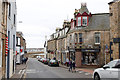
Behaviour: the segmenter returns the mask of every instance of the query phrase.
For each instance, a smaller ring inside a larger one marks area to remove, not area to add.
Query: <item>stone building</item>
[[[116,59],[120,59],[120,32],[119,34],[120,30],[120,1],[118,0],[114,0],[111,2],[107,4],[109,4],[110,18],[110,58],[111,60]]]
[[[109,13],[105,13],[91,14],[87,8],[87,7],[86,3],[82,3],[81,6],[81,7],[78,11],[76,8],[74,15],[74,19],[71,19],[71,29],[68,33],[68,36],[67,36],[69,40],[68,39],[69,46],[70,58],[73,60],[75,60],[77,68],[78,67],[96,67],[101,66],[106,63],[105,62],[109,61],[109,53],[107,56],[106,53],[108,53],[108,50],[110,38],[109,39],[110,32],[109,17]]]
[[[65,58],[62,56],[64,56],[70,60],[72,60],[76,62],[76,66],[79,67],[98,67],[102,66],[110,61],[114,59],[120,59],[120,35],[119,31],[120,21],[120,1],[118,0],[113,0],[112,2],[108,3],[110,12],[108,13],[103,13],[91,14],[88,9],[86,3],[82,3],[80,9],[75,9],[74,18],[70,21],[71,26],[67,33],[63,35],[61,35],[62,31],[64,31],[64,28],[60,29],[58,32],[59,36],[57,38],[57,50],[56,55],[57,53],[57,59],[61,59],[59,60],[63,63],[65,62]],[[48,46],[49,48],[49,45]]]
[[[65,20],[63,24],[63,28],[57,28],[55,34],[54,32],[51,36],[51,39],[47,41],[47,44],[48,48],[47,49],[49,54],[47,54],[47,57],[51,59],[53,59],[53,57],[57,57],[55,58],[61,62],[61,63],[65,63],[66,59],[66,39],[68,31],[70,27],[70,22]]]
[[[23,36],[23,33],[21,32],[16,32],[16,50],[17,60],[16,58],[17,61],[15,62],[19,64],[22,63],[22,58],[24,57],[26,49],[26,41]]]

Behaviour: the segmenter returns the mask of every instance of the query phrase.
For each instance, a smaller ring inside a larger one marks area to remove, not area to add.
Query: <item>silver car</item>
[[[94,80],[120,80],[120,59],[115,59],[117,60],[114,60],[105,65],[101,68],[95,69],[93,73],[93,76]]]

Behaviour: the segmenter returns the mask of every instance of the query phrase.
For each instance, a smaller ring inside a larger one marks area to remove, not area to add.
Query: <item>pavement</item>
[[[93,73],[96,68],[76,68],[76,70],[75,68],[76,72],[81,71],[86,72],[92,74],[93,74]],[[68,69],[70,68],[64,65],[60,64],[60,68],[61,67]]]
[[[25,70],[27,66],[25,63],[23,64],[18,64],[16,65],[16,69],[15,74],[10,78],[16,78],[20,79],[24,76]]]

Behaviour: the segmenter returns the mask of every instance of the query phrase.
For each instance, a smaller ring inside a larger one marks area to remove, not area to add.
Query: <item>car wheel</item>
[[[100,80],[100,78],[98,74],[96,73],[94,77],[94,80]]]

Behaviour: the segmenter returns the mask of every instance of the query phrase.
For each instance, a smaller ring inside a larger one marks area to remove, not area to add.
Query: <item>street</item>
[[[74,73],[67,71],[69,70],[62,67],[49,67],[49,66],[42,63],[37,60],[38,59],[33,58],[29,58],[27,64],[26,72],[25,73],[24,78],[90,78],[93,76],[91,74],[81,71],[75,72],[77,73],[73,72]]]

